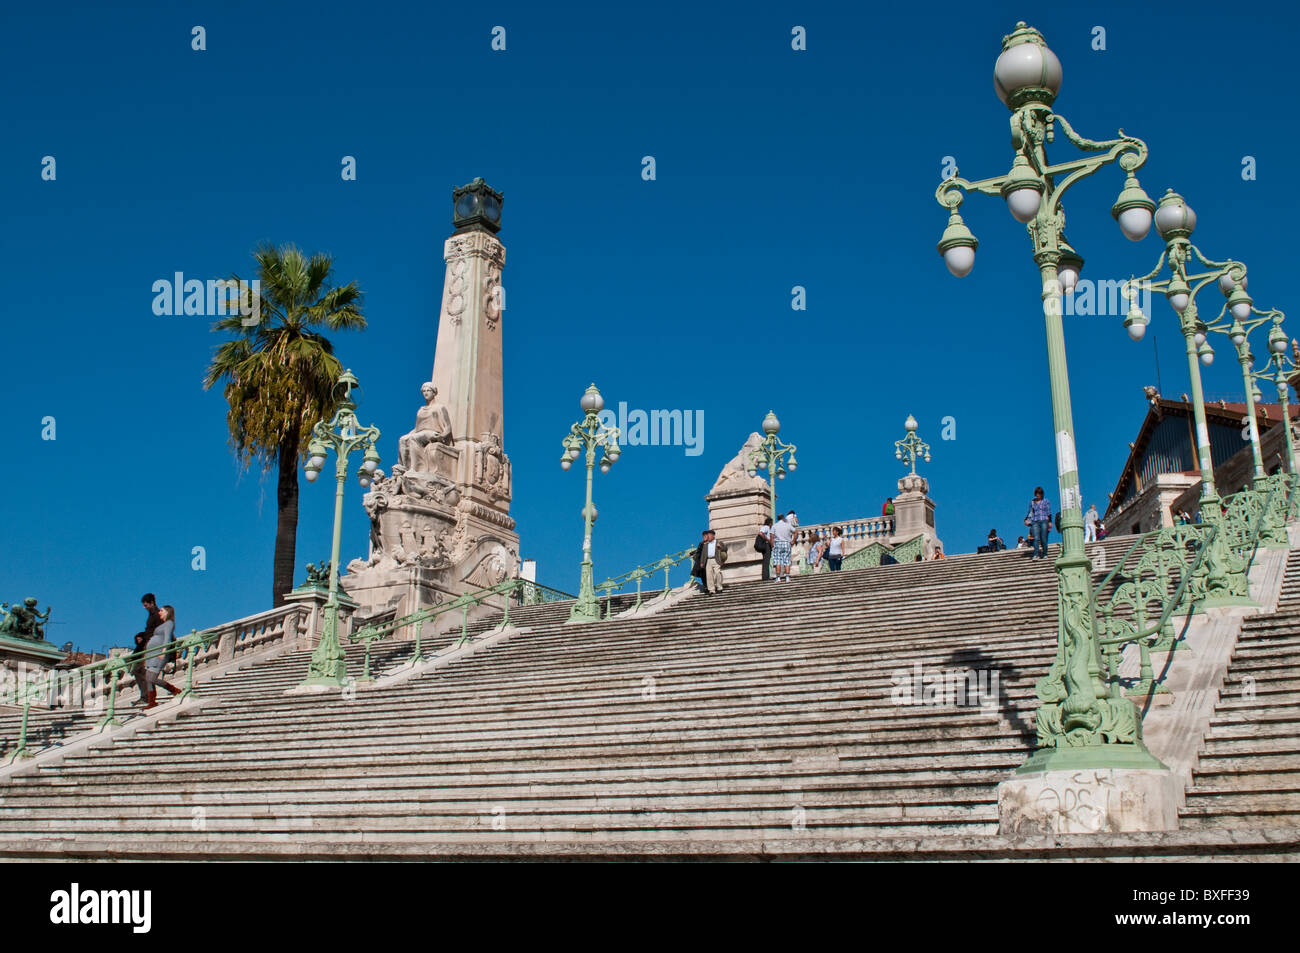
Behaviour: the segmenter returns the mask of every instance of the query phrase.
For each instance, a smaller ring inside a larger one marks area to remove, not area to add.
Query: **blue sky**
[[[1004,173],[1011,159],[1006,113],[990,80],[1001,37],[1023,18],[1042,30],[1065,67],[1058,108],[1082,135],[1103,140],[1122,127],[1152,147],[1140,180],[1153,198],[1175,187],[1200,215],[1195,241],[1211,256],[1245,259],[1258,305],[1283,308],[1294,259],[1271,226],[1295,219],[1297,192],[1284,174],[1294,161],[1295,9],[1280,4],[1220,5],[990,3],[945,16],[853,4],[796,3],[607,5],[139,2],[125,9],[81,2],[9,9],[0,77],[9,93],[0,168],[0,258],[7,294],[0,600],[34,595],[55,608],[49,638],[90,647],[124,643],[142,621],[137,597],[148,589],[176,606],[182,631],[267,609],[275,519],[274,476],[238,470],[228,449],[223,397],[200,386],[216,338],[206,318],[153,315],[151,284],[178,271],[199,279],[250,272],[251,251],[263,239],[333,254],[339,278],[361,283],[369,330],[336,336],[336,351],[367,388],[360,416],[384,430],[381,452],[390,466],[432,366],[452,188],[479,175],[504,192],[506,449],[514,464],[517,529],[544,582],[573,589],[580,557],[582,477],[558,467],[559,447],[587,383],[596,381],[613,407],[704,411],[704,453],[689,457],[681,447],[633,447],[596,487],[599,579],[690,543],[707,520],[704,493],[771,406],[801,452],[781,499],[809,522],[875,514],[901,474],[892,449],[910,412],[934,447],[928,475],[948,550],[971,551],[991,526],[1014,538],[1032,485],[1056,486],[1043,324],[1028,239],[999,200],[974,195],[962,210],[981,243],[973,274],[952,279],[933,248],[947,219],[932,197],[946,155],[971,179]],[[1155,380],[1153,338],[1131,344],[1116,317],[1069,317],[1065,323],[1083,489],[1103,510],[1144,410],[1140,387]],[[1087,260],[1084,277],[1117,279],[1155,264],[1159,239],[1128,243],[1108,215],[1123,175],[1110,168],[1071,190],[1069,238]],[[302,483],[299,564],[327,556],[332,508],[328,487]],[[1157,301],[1154,327],[1166,396],[1189,389],[1173,312]],[[354,483],[346,507],[343,561],[365,553],[367,524]],[[1205,375],[1210,397],[1240,393],[1236,364],[1222,359]],[[792,286],[807,288],[807,312],[791,311]],[[342,156],[357,157],[357,181],[340,179]],[[791,50],[792,26],[807,27],[807,51]],[[206,27],[207,51],[191,50],[192,26]],[[956,418],[956,440],[940,441],[941,418]],[[206,571],[191,570],[192,546],[206,547]],[[506,27],[507,51],[490,49],[495,25]],[[656,181],[640,178],[644,155],[656,157]],[[1242,180],[1242,157],[1255,157],[1258,179]],[[56,157],[57,180],[40,178],[45,155]],[[57,440],[40,439],[45,416],[56,418]],[[1106,29],[1106,50],[1091,49],[1095,26]]]

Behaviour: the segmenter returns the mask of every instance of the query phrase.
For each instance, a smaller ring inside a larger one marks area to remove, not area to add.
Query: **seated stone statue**
[[[427,382],[420,388],[426,404],[418,411],[416,425],[413,430],[399,439],[398,450],[399,463],[409,470],[417,472],[428,472],[433,469],[427,458],[426,449],[432,443],[449,443],[452,437],[450,416],[444,405],[434,403],[438,391],[431,382]]]

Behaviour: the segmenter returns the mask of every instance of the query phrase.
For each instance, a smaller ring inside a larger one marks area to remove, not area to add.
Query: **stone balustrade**
[[[811,542],[820,536],[829,539],[834,528],[840,528],[845,542],[845,555],[864,547],[877,540],[885,544],[894,531],[894,516],[882,516],[820,523],[797,527],[793,546],[807,548]]]
[[[214,636],[197,648],[178,652],[171,681],[184,679],[190,660],[187,652],[195,650],[194,669],[196,674],[247,656],[253,656],[283,645],[307,646],[315,611],[305,604],[291,604],[222,624],[206,631]],[[42,701],[52,707],[103,707],[115,680],[119,695],[136,684],[130,668],[108,668],[103,662],[81,668],[50,671],[48,692],[42,691]],[[181,632],[177,639],[186,637]]]

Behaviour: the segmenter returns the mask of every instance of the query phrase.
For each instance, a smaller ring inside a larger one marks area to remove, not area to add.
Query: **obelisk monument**
[[[431,380],[411,387],[424,397],[413,429],[399,439],[397,461],[390,474],[376,480],[362,501],[372,522],[369,558],[349,563],[345,589],[360,605],[360,618],[392,609],[400,616],[516,575],[518,564],[518,540],[509,511],[512,469],[504,448],[502,317],[505,304],[501,281],[506,251],[499,238],[503,197],[479,178],[453,192],[453,233],[444,244],[445,275]]]

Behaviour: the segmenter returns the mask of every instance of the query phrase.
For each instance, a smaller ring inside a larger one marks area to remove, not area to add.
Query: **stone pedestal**
[[[747,474],[748,452],[761,443],[760,434],[752,433],[737,455],[724,466],[714,486],[705,498],[708,504],[709,528],[716,532],[718,540],[726,544],[728,557],[724,572],[724,584],[761,579],[763,557],[753,547],[753,541],[765,519],[771,516],[771,498],[769,484],[761,477]]]
[[[0,689],[11,689],[21,681],[27,681],[43,675],[65,659],[65,653],[44,639],[30,639],[0,635]]]
[[[301,650],[313,648],[318,644],[324,628],[324,610],[329,596],[328,589],[311,586],[300,586],[284,596],[286,602],[300,604],[309,610],[305,635],[305,643],[298,646]],[[339,621],[338,636],[341,643],[345,644],[352,631],[354,615],[359,604],[341,589],[338,594],[339,604]]]
[[[1012,836],[1170,831],[1177,829],[1181,782],[1168,770],[1093,769],[1063,770],[1019,774],[999,785],[999,834]]]
[[[935,504],[928,496],[928,480],[912,472],[898,481],[898,494],[894,499],[894,531],[889,540],[891,547],[919,536],[924,536],[924,557],[928,560],[936,546],[942,546],[935,529]]]

